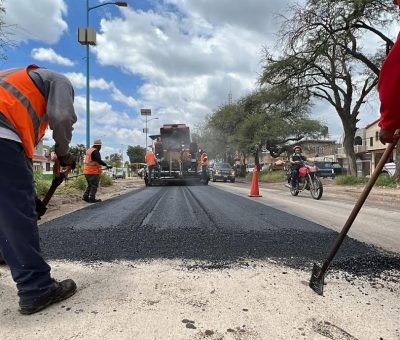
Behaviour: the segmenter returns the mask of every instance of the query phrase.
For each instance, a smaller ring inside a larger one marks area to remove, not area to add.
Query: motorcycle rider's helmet
[[[298,149],[299,149],[301,153],[302,151],[302,150],[301,146],[297,145],[295,147],[294,145],[293,152],[295,152],[297,148]]]

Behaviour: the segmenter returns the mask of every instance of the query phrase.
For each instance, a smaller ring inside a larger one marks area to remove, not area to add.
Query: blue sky
[[[205,116],[227,102],[229,90],[235,101],[254,89],[261,69],[262,50],[264,46],[276,46],[275,35],[278,27],[277,14],[283,13],[290,0],[250,0],[246,1],[218,0],[127,0],[129,7],[125,8],[109,5],[90,11],[90,26],[97,30],[97,46],[90,49],[91,109],[91,139],[100,138],[104,141],[103,155],[126,149],[128,145],[145,145],[145,137],[142,131],[145,122],[140,116],[140,108],[150,108],[157,119],[149,123],[150,133],[156,133],[161,125],[167,123],[185,123],[192,127],[204,120]],[[77,28],[86,26],[86,0],[2,0],[6,10],[5,18],[16,47],[7,50],[8,59],[1,68],[17,67],[33,63],[59,71],[69,77],[75,88],[75,107],[78,117],[72,144],[86,143],[86,85],[85,81],[86,73],[85,47],[77,42]],[[333,137],[340,138],[342,125],[336,115],[328,105],[320,104],[313,109],[313,116],[322,119],[328,126]],[[367,107],[360,123],[365,125],[377,117],[377,100],[372,100],[372,104]],[[91,7],[101,4],[102,0],[89,0]],[[49,132],[46,144],[52,144]]]

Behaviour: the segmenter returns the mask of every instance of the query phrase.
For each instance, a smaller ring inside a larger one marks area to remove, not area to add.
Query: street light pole
[[[90,146],[90,84],[89,51],[89,43],[90,42],[86,41],[86,146],[88,150]],[[86,40],[87,38],[87,30],[89,27],[89,11],[106,5],[115,5],[121,7],[126,7],[128,6],[127,2],[121,1],[111,2],[107,2],[93,7],[89,7],[89,0],[86,0]]]
[[[90,88],[90,84],[89,77],[90,79],[89,70],[89,45],[87,42],[86,47],[86,146],[88,150],[90,147]],[[88,29],[89,25],[89,0],[86,0],[87,14],[86,19],[86,26]]]

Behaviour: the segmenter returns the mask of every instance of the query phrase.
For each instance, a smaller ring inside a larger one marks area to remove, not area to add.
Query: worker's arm
[[[100,164],[101,165],[108,167],[108,164],[104,162],[101,158],[100,152],[98,150],[94,150],[91,155],[92,160]]]
[[[379,77],[378,90],[381,103],[380,111],[381,115],[379,126],[381,127],[380,138],[383,143],[390,142],[392,141],[395,130],[400,128],[400,62],[399,64],[400,56],[400,41],[399,37],[387,57],[382,67]]]
[[[66,156],[69,152],[69,147],[72,137],[73,125],[77,120],[73,104],[74,100],[74,92],[72,84],[66,77],[62,75],[47,69],[40,68],[38,69],[30,70],[29,74],[42,93],[45,97],[47,104],[47,114],[50,128],[53,132],[53,138],[55,142],[55,153],[59,156]]]

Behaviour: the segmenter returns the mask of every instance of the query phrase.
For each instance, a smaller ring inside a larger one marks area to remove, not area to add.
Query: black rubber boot
[[[89,197],[87,196],[83,196],[82,199],[83,200],[87,202],[89,202]]]
[[[27,315],[36,313],[44,309],[54,303],[62,301],[74,295],[77,289],[76,283],[72,279],[67,279],[60,282],[55,281],[57,287],[50,293],[46,296],[39,299],[38,301],[31,305],[20,305],[19,313]]]
[[[97,203],[103,201],[101,199],[97,199],[94,197],[89,197],[89,198],[88,202],[91,203]]]

